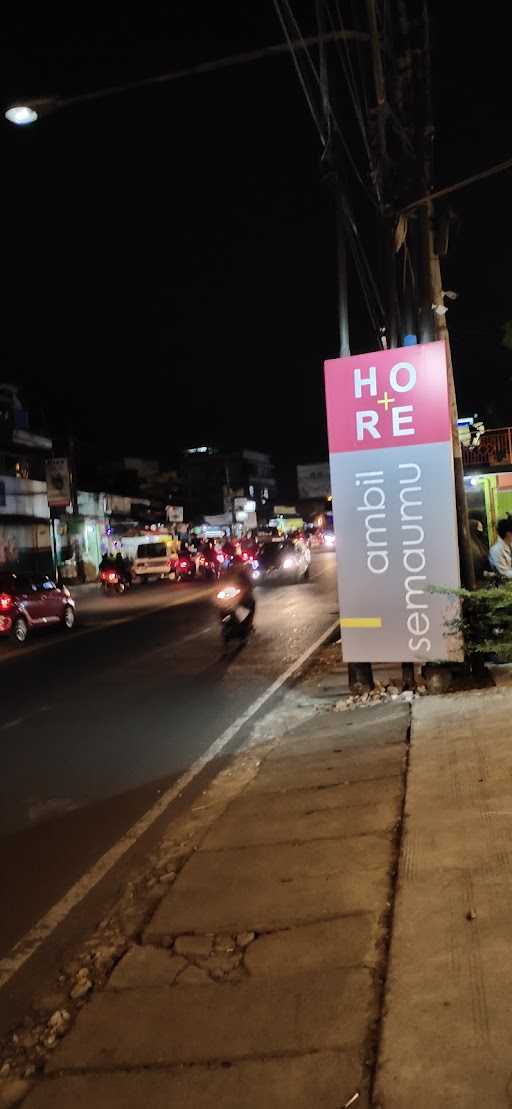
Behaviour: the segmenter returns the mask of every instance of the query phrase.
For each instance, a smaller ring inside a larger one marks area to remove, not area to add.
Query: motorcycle
[[[219,609],[219,616],[221,624],[221,632],[223,640],[226,645],[233,640],[246,640],[253,626],[254,621],[255,605],[254,598],[242,592],[241,587],[230,585],[219,591],[216,598]]]
[[[188,553],[182,553],[176,561],[174,569],[175,581],[177,582],[185,580],[193,580],[196,575],[196,563],[192,556]]]
[[[126,575],[121,574],[121,572],[115,568],[106,568],[100,571],[100,587],[104,595],[109,595],[115,593],[120,595],[127,591],[131,584],[130,578]]]
[[[212,552],[200,556],[199,565],[200,572],[203,578],[210,580],[218,580],[224,567],[224,555],[220,552],[212,550]]]

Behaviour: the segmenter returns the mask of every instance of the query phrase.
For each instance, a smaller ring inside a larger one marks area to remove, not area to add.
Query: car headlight
[[[284,559],[283,564],[282,564],[284,569],[291,569],[296,566],[296,561],[293,557],[288,557]]]

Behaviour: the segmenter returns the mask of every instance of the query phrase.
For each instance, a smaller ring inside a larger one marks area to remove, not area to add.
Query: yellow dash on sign
[[[382,618],[378,617],[342,617],[340,621],[341,626],[347,628],[378,628],[382,627]]]

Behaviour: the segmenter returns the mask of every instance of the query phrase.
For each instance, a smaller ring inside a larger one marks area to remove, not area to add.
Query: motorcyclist
[[[120,551],[116,555],[114,564],[121,581],[131,583],[131,566],[129,562]]]
[[[219,602],[224,610],[228,607],[237,620],[241,628],[249,629],[253,622],[256,605],[254,596],[253,585],[249,572],[241,565],[235,563],[223,579],[222,591],[225,595],[232,586],[239,591],[233,599],[225,598],[220,598]],[[239,608],[247,610],[245,616],[241,618],[237,615]],[[223,615],[221,610],[221,620]]]
[[[222,547],[222,552],[225,558],[228,562],[232,562],[236,556],[237,552],[237,547],[234,541],[226,533],[225,540]]]

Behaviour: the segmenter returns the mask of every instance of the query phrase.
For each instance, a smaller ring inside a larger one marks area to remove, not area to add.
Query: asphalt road
[[[226,658],[221,647],[217,614],[212,605],[211,590],[199,583],[161,583],[137,588],[121,598],[103,598],[96,589],[77,592],[79,620],[73,633],[54,631],[33,638],[23,649],[0,641],[0,741],[3,759],[0,780],[0,870],[3,904],[9,909],[0,915],[0,959],[35,923],[216,739],[269,687],[336,618],[335,555],[323,553],[314,556],[310,583],[258,589],[255,631],[243,649]],[[231,751],[244,742],[244,730],[232,741]]]

